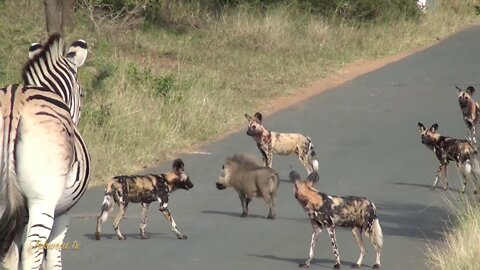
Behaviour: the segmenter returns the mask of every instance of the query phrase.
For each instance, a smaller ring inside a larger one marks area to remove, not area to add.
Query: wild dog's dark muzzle
[[[260,130],[259,130],[255,128],[248,128],[246,134],[249,136],[256,136],[260,134]]]
[[[469,103],[469,99],[466,97],[459,97],[459,104],[461,108],[463,108],[467,107],[468,103]]]
[[[181,188],[185,190],[188,190],[194,187],[194,186],[190,179],[188,177],[187,180],[185,180]]]
[[[216,188],[219,190],[222,190],[226,188],[226,186],[218,182],[214,183],[216,184]]]

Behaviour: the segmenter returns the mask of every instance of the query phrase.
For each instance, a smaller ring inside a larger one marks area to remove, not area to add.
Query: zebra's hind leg
[[[61,252],[63,249],[67,249],[71,248],[68,243],[64,243],[64,239],[68,228],[69,218],[66,214],[54,218],[54,225],[47,243],[51,244],[55,248],[49,248],[45,258],[46,262],[45,263],[45,270],[62,269]]]
[[[29,219],[26,234],[26,239],[23,245],[21,257],[23,270],[28,270],[39,269],[43,262],[44,256],[44,250],[46,242],[50,235],[54,224],[54,214],[55,206],[41,206],[37,205],[33,202],[30,202],[32,206],[29,206]]]

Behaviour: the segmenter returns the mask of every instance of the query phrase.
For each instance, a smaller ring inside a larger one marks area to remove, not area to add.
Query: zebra
[[[60,34],[52,34],[44,45],[37,46],[37,50],[31,47],[29,54],[31,58],[24,67],[22,72],[23,84],[12,84],[0,89],[0,223],[0,268],[16,269],[21,265],[24,270],[39,269],[44,262],[44,269],[62,269],[60,249],[49,249],[44,259],[43,243],[62,243],[68,227],[68,217],[66,213],[76,204],[83,195],[88,185],[90,173],[90,157],[86,146],[77,128],[80,115],[80,87],[76,71],[84,64],[87,54],[87,43],[82,40],[75,41],[65,55],[64,50],[64,41]]]

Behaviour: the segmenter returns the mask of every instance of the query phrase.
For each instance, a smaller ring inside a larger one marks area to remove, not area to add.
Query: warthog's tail
[[[318,171],[319,169],[319,164],[318,160],[316,156],[316,152],[315,152],[313,144],[310,138],[307,135],[308,143],[308,155],[309,163],[311,164],[314,171]]]
[[[269,193],[272,194],[276,194],[278,190],[280,181],[280,178],[278,174],[276,172],[269,177],[269,179],[272,183],[271,182]]]

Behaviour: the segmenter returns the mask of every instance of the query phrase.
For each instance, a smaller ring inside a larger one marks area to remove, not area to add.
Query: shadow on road
[[[177,238],[174,236],[168,237],[167,234],[163,233],[148,233],[147,231],[147,234],[150,239],[155,238]],[[101,237],[102,241],[103,239],[114,240],[119,241],[116,234],[102,234]],[[125,238],[126,236],[126,240],[131,239],[135,239],[142,240],[139,234],[132,234],[134,233],[128,234],[122,233]],[[91,234],[84,234],[85,237],[91,240],[96,240],[94,235],[93,233]]]
[[[396,182],[390,182],[391,184],[403,186],[409,186],[420,187],[433,191],[432,189],[432,185],[415,183]],[[442,192],[440,191],[444,191],[443,187],[443,183],[439,183],[435,191]],[[460,193],[460,190],[458,189],[453,188],[449,187],[448,191],[450,191]]]
[[[207,214],[228,215],[226,216],[238,217],[240,218],[241,213],[239,212],[229,212],[213,210],[203,210],[200,212]],[[249,214],[247,218],[260,218],[265,219],[265,216],[253,214]]]
[[[298,267],[298,264],[305,262],[306,258],[294,258],[278,257],[274,255],[266,255],[246,254],[249,256],[267,259],[274,260],[290,262],[293,264],[292,267]],[[313,265],[325,267],[330,269],[335,263],[336,262],[332,259],[314,259],[311,263],[311,265]],[[349,266],[353,264],[353,262],[345,261],[346,260],[341,260],[342,265],[345,266]],[[361,266],[365,267],[365,264]]]
[[[385,202],[376,203],[381,226],[382,226],[384,236],[399,236],[411,238],[416,238],[420,240],[438,240],[442,235],[445,222],[449,220],[447,209],[436,206],[430,206],[419,204],[404,204]]]

